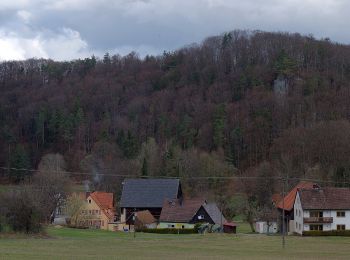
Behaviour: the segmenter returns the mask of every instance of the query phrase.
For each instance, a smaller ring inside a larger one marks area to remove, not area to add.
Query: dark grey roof
[[[226,220],[222,214],[222,213],[217,206],[216,203],[207,203],[209,204],[205,204],[204,207],[208,214],[214,222],[216,224],[223,224],[227,221]]]
[[[124,179],[122,194],[121,198],[120,207],[125,208],[162,208],[165,199],[174,199],[178,198],[178,194],[180,187],[180,183],[179,179]]]

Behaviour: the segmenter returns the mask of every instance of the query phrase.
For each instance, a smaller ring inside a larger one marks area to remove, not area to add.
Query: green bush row
[[[324,231],[315,230],[311,231],[305,231],[303,232],[303,236],[350,236],[350,230],[340,230]]]
[[[184,229],[166,228],[161,229],[151,228],[141,228],[143,229],[138,229],[135,231],[139,232],[150,233],[167,234],[193,234],[197,233],[195,229]]]

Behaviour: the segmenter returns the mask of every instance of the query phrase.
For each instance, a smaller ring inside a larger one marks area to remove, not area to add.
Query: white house
[[[294,205],[294,216],[295,232],[302,235],[303,231],[318,230],[322,231],[341,230],[350,230],[350,188],[330,188],[332,187],[322,188],[316,187],[311,189],[298,189]]]

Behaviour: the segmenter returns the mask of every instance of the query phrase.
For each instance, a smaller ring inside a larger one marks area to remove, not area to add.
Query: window
[[[337,225],[337,230],[345,230],[345,225],[341,224],[343,225]]]
[[[311,211],[310,213],[310,217],[314,217],[321,218],[323,217],[323,212],[321,211]]]
[[[323,225],[310,225],[310,230],[317,230],[322,231],[323,229]]]
[[[89,198],[88,203],[91,204],[91,199],[90,200]]]
[[[295,225],[296,227],[294,228],[298,229],[298,223],[296,221]]]
[[[345,211],[337,211],[337,217],[345,217]]]

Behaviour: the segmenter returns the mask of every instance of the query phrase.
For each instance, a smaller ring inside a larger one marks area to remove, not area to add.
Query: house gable
[[[193,217],[189,223],[194,224],[199,223],[203,223],[216,224],[212,218],[211,217],[206,210],[204,206],[201,206]]]
[[[107,221],[108,222],[113,221],[113,218],[114,214],[108,212],[108,209],[103,209],[105,208],[101,207],[99,203],[90,195],[86,200],[83,207],[84,207],[84,209],[89,211],[91,210],[91,213],[89,212],[86,213],[94,215],[94,214],[92,211],[93,209],[95,213],[97,209],[98,211],[98,213],[96,215],[103,215]]]

